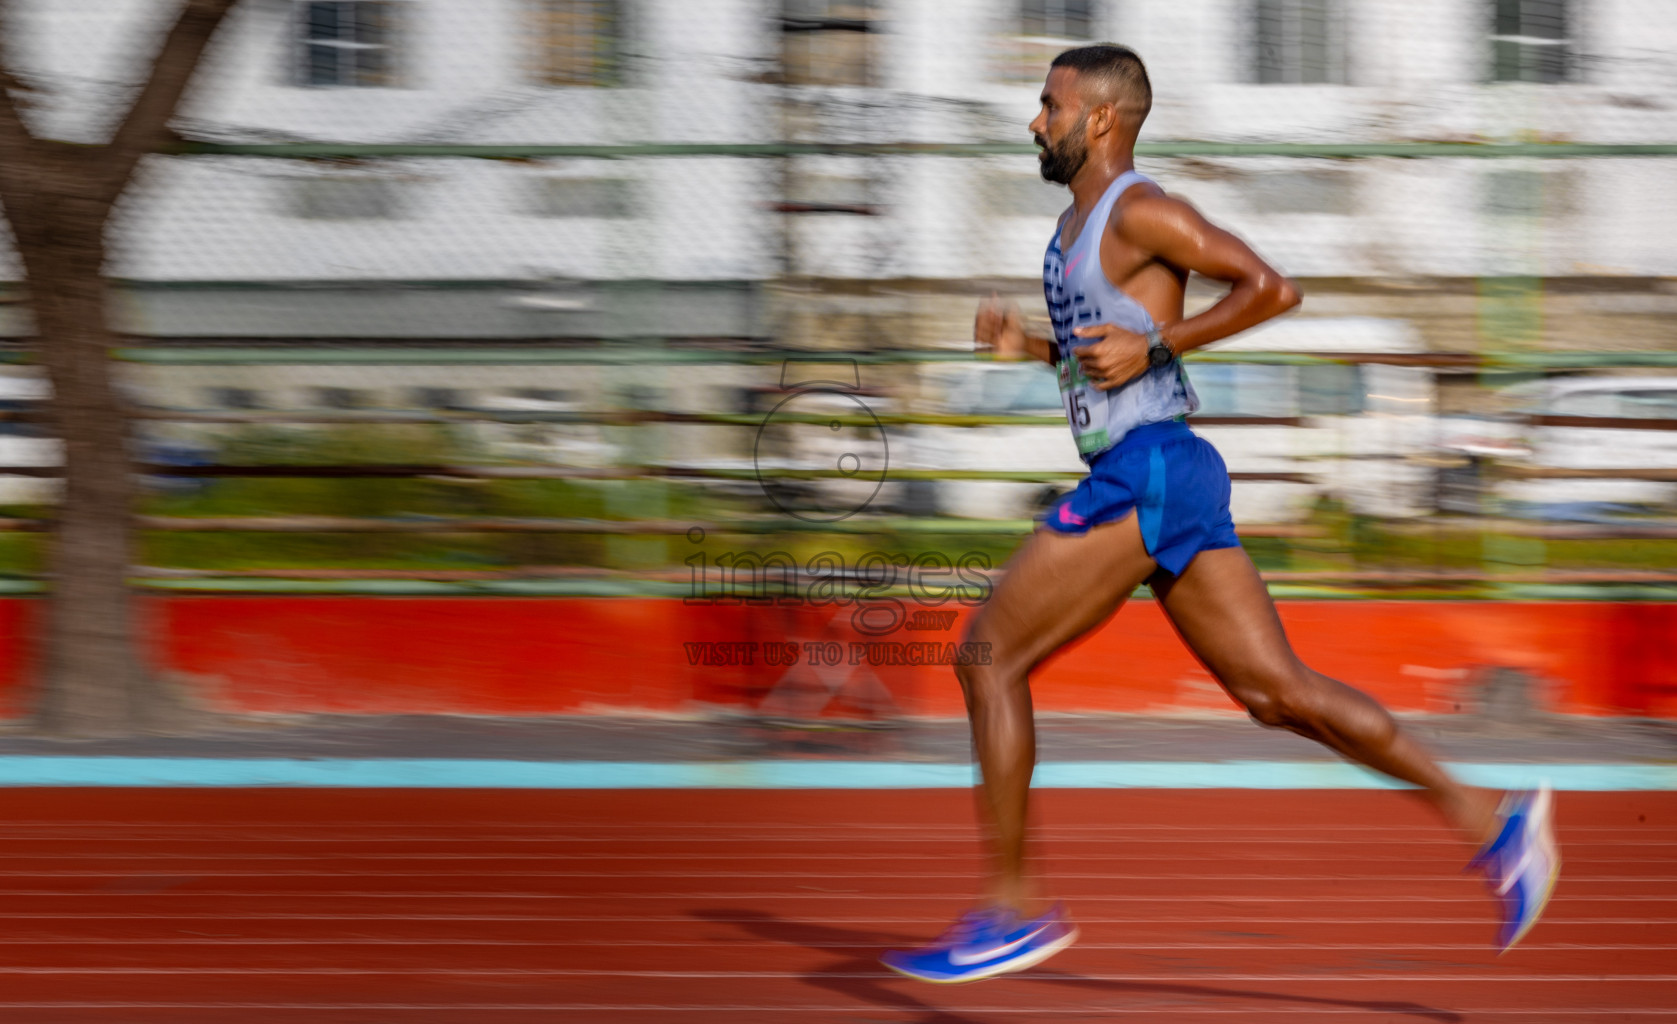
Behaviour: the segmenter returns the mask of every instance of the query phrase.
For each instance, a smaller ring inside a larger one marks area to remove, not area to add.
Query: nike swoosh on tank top
[[[1129,431],[1145,424],[1170,420],[1195,412],[1201,405],[1178,359],[1149,371],[1119,387],[1104,391],[1091,385],[1071,351],[1092,341],[1072,335],[1073,329],[1106,322],[1143,335],[1155,325],[1145,308],[1109,281],[1100,265],[1099,246],[1116,200],[1131,186],[1152,180],[1132,170],[1114,180],[1087,219],[1077,241],[1064,253],[1061,249],[1061,225],[1057,225],[1045,257],[1043,272],[1044,290],[1054,331],[1062,401],[1082,458],[1086,463],[1120,442]]]

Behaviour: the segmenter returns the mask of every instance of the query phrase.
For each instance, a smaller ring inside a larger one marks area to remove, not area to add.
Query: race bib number
[[[1097,426],[1095,411],[1096,405],[1104,399],[1085,375],[1078,360],[1069,356],[1060,360],[1059,373],[1059,385],[1065,410],[1080,453],[1086,454],[1108,447],[1108,436],[1103,417]]]

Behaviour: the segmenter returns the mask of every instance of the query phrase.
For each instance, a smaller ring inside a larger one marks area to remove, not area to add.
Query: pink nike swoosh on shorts
[[[1073,513],[1068,505],[1062,505],[1060,508],[1060,517],[1061,521],[1069,525],[1086,525],[1087,520],[1083,517]]]

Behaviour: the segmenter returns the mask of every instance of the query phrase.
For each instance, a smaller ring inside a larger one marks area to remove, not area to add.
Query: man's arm
[[[1124,240],[1174,266],[1230,283],[1232,289],[1212,307],[1195,316],[1159,327],[1165,343],[1177,354],[1235,335],[1298,305],[1302,297],[1296,285],[1256,255],[1243,241],[1206,220],[1190,204],[1162,195],[1139,196],[1125,205],[1118,230]],[[1092,342],[1075,350],[1089,380],[1104,390],[1119,386],[1147,370],[1147,338],[1109,324],[1077,329],[1076,334]]]
[[[1053,364],[1055,360],[1055,345],[1051,338],[1034,334],[1029,331],[1016,304],[1003,302],[994,295],[981,302],[975,321],[974,337],[977,349],[994,353],[998,360],[1010,361],[1028,359],[1037,359]]]

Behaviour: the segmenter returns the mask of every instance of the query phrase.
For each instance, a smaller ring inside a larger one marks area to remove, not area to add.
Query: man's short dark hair
[[[1127,47],[1111,43],[1099,43],[1066,50],[1054,58],[1050,67],[1068,67],[1097,86],[1100,102],[1109,102],[1138,109],[1143,119],[1150,110],[1152,98],[1151,84],[1144,64],[1136,53]]]

